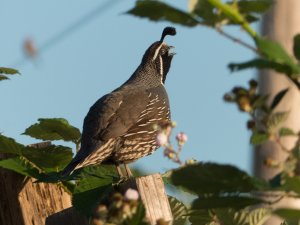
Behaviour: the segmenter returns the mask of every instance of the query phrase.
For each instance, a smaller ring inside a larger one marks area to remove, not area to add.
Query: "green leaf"
[[[296,177],[285,177],[278,189],[282,190],[287,192],[292,191],[298,194],[300,194],[300,177],[298,176],[294,176]]]
[[[214,223],[214,214],[209,210],[194,210],[196,211],[192,211],[192,212],[189,216],[189,221],[190,221],[192,225],[219,225],[218,223]]]
[[[262,132],[255,132],[251,135],[250,142],[253,145],[259,145],[267,141],[268,141],[269,137],[270,136],[266,133]]]
[[[220,0],[207,0],[208,2],[216,8],[220,10],[228,19],[235,23],[241,24],[246,22],[244,17],[243,16],[234,5],[235,4],[228,4],[224,3]]]
[[[116,170],[115,170],[114,166],[106,166],[102,165],[100,166],[86,167],[81,171],[79,180],[78,180],[76,185],[74,189],[72,203],[73,201],[73,206],[87,215],[90,215],[95,204],[101,200],[105,193],[112,188],[112,183],[117,180]]]
[[[129,14],[140,17],[147,18],[153,21],[166,21],[185,26],[191,27],[195,26],[199,24],[197,20],[190,14],[180,10],[168,5],[168,4],[159,1],[147,0],[138,0],[136,3],[135,7],[127,12]]]
[[[263,225],[268,218],[269,218],[271,214],[271,210],[267,208],[256,208],[252,210],[245,210],[239,211],[239,216],[237,217],[241,217],[246,216],[247,220],[247,225]]]
[[[245,206],[255,205],[259,204],[263,202],[262,200],[251,197],[241,196],[214,196],[210,197],[201,197],[195,200],[192,205],[192,209],[194,210],[205,209],[224,208],[228,208],[241,209],[247,207]]]
[[[232,73],[233,72],[251,68],[264,69],[272,69],[278,72],[283,73],[290,75],[294,73],[293,69],[289,66],[285,64],[280,63],[266,59],[258,58],[245,62],[241,63],[230,63],[228,66]]]
[[[286,127],[282,127],[279,131],[279,135],[282,136],[295,136],[298,134],[296,133],[291,129]]]
[[[219,24],[225,24],[240,25],[241,21],[241,20],[240,20],[232,19],[231,16],[228,16],[228,12],[221,7],[213,4],[207,0],[190,0],[189,3],[189,11],[193,14],[197,16],[201,19],[201,23],[210,26],[214,27],[218,25]],[[244,17],[242,20],[246,20],[249,22],[253,22],[259,19],[255,17],[255,16],[251,14],[252,12],[250,9],[251,5],[244,4],[244,6],[242,3],[242,7],[239,7],[239,1],[238,4],[238,8],[235,3],[229,2],[225,5],[228,6],[231,11],[236,11],[241,14],[239,16]],[[239,12],[236,10],[239,9]],[[241,10],[244,9],[243,11]]]
[[[173,220],[173,225],[185,225],[186,223],[188,211],[187,207],[184,204],[174,197],[170,196],[168,196],[168,198],[170,206],[172,212]]]
[[[21,155],[22,150],[24,147],[24,146],[18,143],[13,139],[0,134],[0,153],[5,153]]]
[[[13,158],[5,159],[0,161],[0,167],[14,171],[25,176],[27,176],[35,178],[39,178],[40,174],[38,170],[32,166],[29,162],[19,157],[15,157]]]
[[[0,75],[0,81],[4,80],[8,80],[10,78],[6,77],[8,76]]]
[[[293,60],[287,52],[278,42],[272,41],[272,40],[260,37],[257,37],[256,40],[256,44],[258,48],[258,49],[266,58],[279,63],[285,63],[289,65],[294,63]]]
[[[61,181],[61,184],[65,191],[66,190],[69,194],[70,192],[70,194],[74,192],[75,184],[69,181]]]
[[[259,19],[254,15],[256,14],[265,12],[271,4],[271,0],[264,0],[238,1],[236,6],[236,4],[232,2],[228,2],[227,4],[221,4],[217,1],[213,1],[211,2],[207,0],[190,0],[189,5],[189,11],[194,14],[195,14],[201,18],[203,23],[210,26],[214,26],[219,23],[222,24],[226,23],[227,24],[236,24],[240,25],[241,23],[245,23],[246,21],[251,22],[257,21]]]
[[[71,141],[75,143],[78,143],[81,135],[79,129],[70,125],[66,119],[60,118],[46,119],[42,118],[37,120],[40,122],[28,127],[23,134],[31,136],[31,137],[43,140],[58,140]]]
[[[251,177],[246,173],[233,166],[229,165],[221,165],[214,163],[198,163],[196,164],[190,165],[174,170],[171,176],[171,180],[173,184],[177,186],[181,186],[192,192],[202,196],[206,194],[217,194],[231,192],[247,192],[258,189],[257,180]]]
[[[280,102],[287,92],[288,92],[289,88],[287,88],[282,90],[278,93],[277,93],[273,100],[271,104],[271,109],[273,110]]]
[[[292,78],[296,78],[300,72],[300,67],[294,61],[294,60],[287,52],[279,43],[265,38],[258,37],[255,39],[257,47],[261,54],[268,60],[272,62],[282,64],[280,65],[287,66],[291,70],[289,74]]]
[[[259,109],[263,108],[266,104],[266,102],[268,98],[268,96],[264,96],[258,95],[260,96],[256,96],[252,103],[252,107],[255,109]]]
[[[215,12],[215,7],[214,7],[206,0],[192,0],[194,1],[190,1],[189,5],[190,5],[189,9],[191,13],[196,15],[200,17],[201,19],[201,23],[203,23],[210,26],[214,26],[218,23],[225,19],[223,15],[222,17],[220,14],[221,13]]]
[[[242,214],[244,213],[238,213],[242,210],[237,211],[236,209],[217,209],[215,210],[216,216],[218,221],[221,221],[222,225],[248,225],[247,222],[247,217]]]
[[[236,211],[237,210],[231,209],[217,209],[215,210],[218,220],[222,222],[223,225],[263,225],[263,224],[269,216],[271,211],[265,208],[259,208],[252,210],[248,208],[245,209]]]
[[[5,74],[9,75],[20,74],[18,70],[10,68],[2,67],[0,67],[0,74]]]
[[[219,223],[214,223],[211,221],[220,221],[222,225],[262,225],[270,215],[271,211],[265,208],[257,208],[253,210],[248,208],[241,210],[230,209],[222,208],[224,209],[204,210],[196,210],[191,213],[189,219],[192,224],[197,225],[219,225]]]
[[[282,123],[286,120],[289,114],[289,112],[275,112],[277,113],[273,113],[270,115],[269,116],[267,120],[266,125],[269,130],[276,128]]]
[[[238,1],[238,7],[241,13],[263,13],[267,11],[271,6],[273,2],[272,0],[240,0],[242,1]]]
[[[23,156],[40,168],[44,171],[47,172],[52,172],[62,170],[72,159],[72,149],[68,147],[64,146],[59,146],[51,145],[43,148],[25,147],[23,151]]]
[[[287,220],[296,220],[296,221],[300,220],[300,210],[294,209],[290,209],[280,208],[282,209],[278,209],[274,211],[274,215],[275,214]]]
[[[294,40],[293,51],[295,57],[299,60],[300,60],[300,34],[298,34],[294,36]]]

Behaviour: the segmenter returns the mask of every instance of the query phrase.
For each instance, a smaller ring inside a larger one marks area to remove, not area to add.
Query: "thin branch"
[[[254,53],[259,54],[258,50],[256,48],[245,42],[227,33],[219,27],[216,27],[216,31],[222,35],[223,36],[234,42],[243,46],[249,49],[254,52]]]

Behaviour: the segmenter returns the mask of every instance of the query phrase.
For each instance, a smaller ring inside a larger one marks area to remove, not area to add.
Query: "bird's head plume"
[[[152,68],[154,68],[156,72],[160,75],[160,78],[163,83],[165,82],[166,76],[170,68],[172,59],[175,54],[172,50],[175,47],[169,45],[164,42],[164,38],[168,35],[172,36],[176,35],[176,31],[174,27],[165,27],[163,31],[160,40],[153,43],[146,51],[143,57],[142,61],[142,65],[149,66]]]

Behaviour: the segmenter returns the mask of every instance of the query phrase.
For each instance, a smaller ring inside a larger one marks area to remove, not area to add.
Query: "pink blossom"
[[[176,135],[176,139],[180,144],[184,144],[188,139],[187,135],[185,133],[181,132],[180,132]]]
[[[134,189],[129,188],[125,193],[124,197],[125,197],[126,200],[138,200],[139,198],[139,193]]]
[[[164,132],[160,132],[157,136],[156,138],[156,142],[159,146],[163,146],[167,145],[168,141],[168,137]]]

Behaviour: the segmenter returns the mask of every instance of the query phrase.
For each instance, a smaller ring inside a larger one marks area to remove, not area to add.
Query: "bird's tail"
[[[108,146],[114,144],[113,139],[108,140],[103,146],[101,143],[93,148],[87,149],[80,149],[76,155],[73,159],[65,168],[61,173],[62,178],[64,178],[71,174],[75,170],[79,169],[79,168],[97,164],[101,163],[104,160],[111,154],[111,151],[101,151],[102,146],[104,148]]]
[[[64,178],[68,176],[73,173],[74,170],[79,168],[76,168],[79,163],[86,157],[86,151],[82,151],[82,149],[80,149],[77,153],[75,157],[73,159],[64,169],[61,173],[62,178]]]
[[[61,177],[64,178],[70,175],[74,170],[79,163],[79,161],[77,161],[76,162],[75,157],[65,168],[61,173]]]

